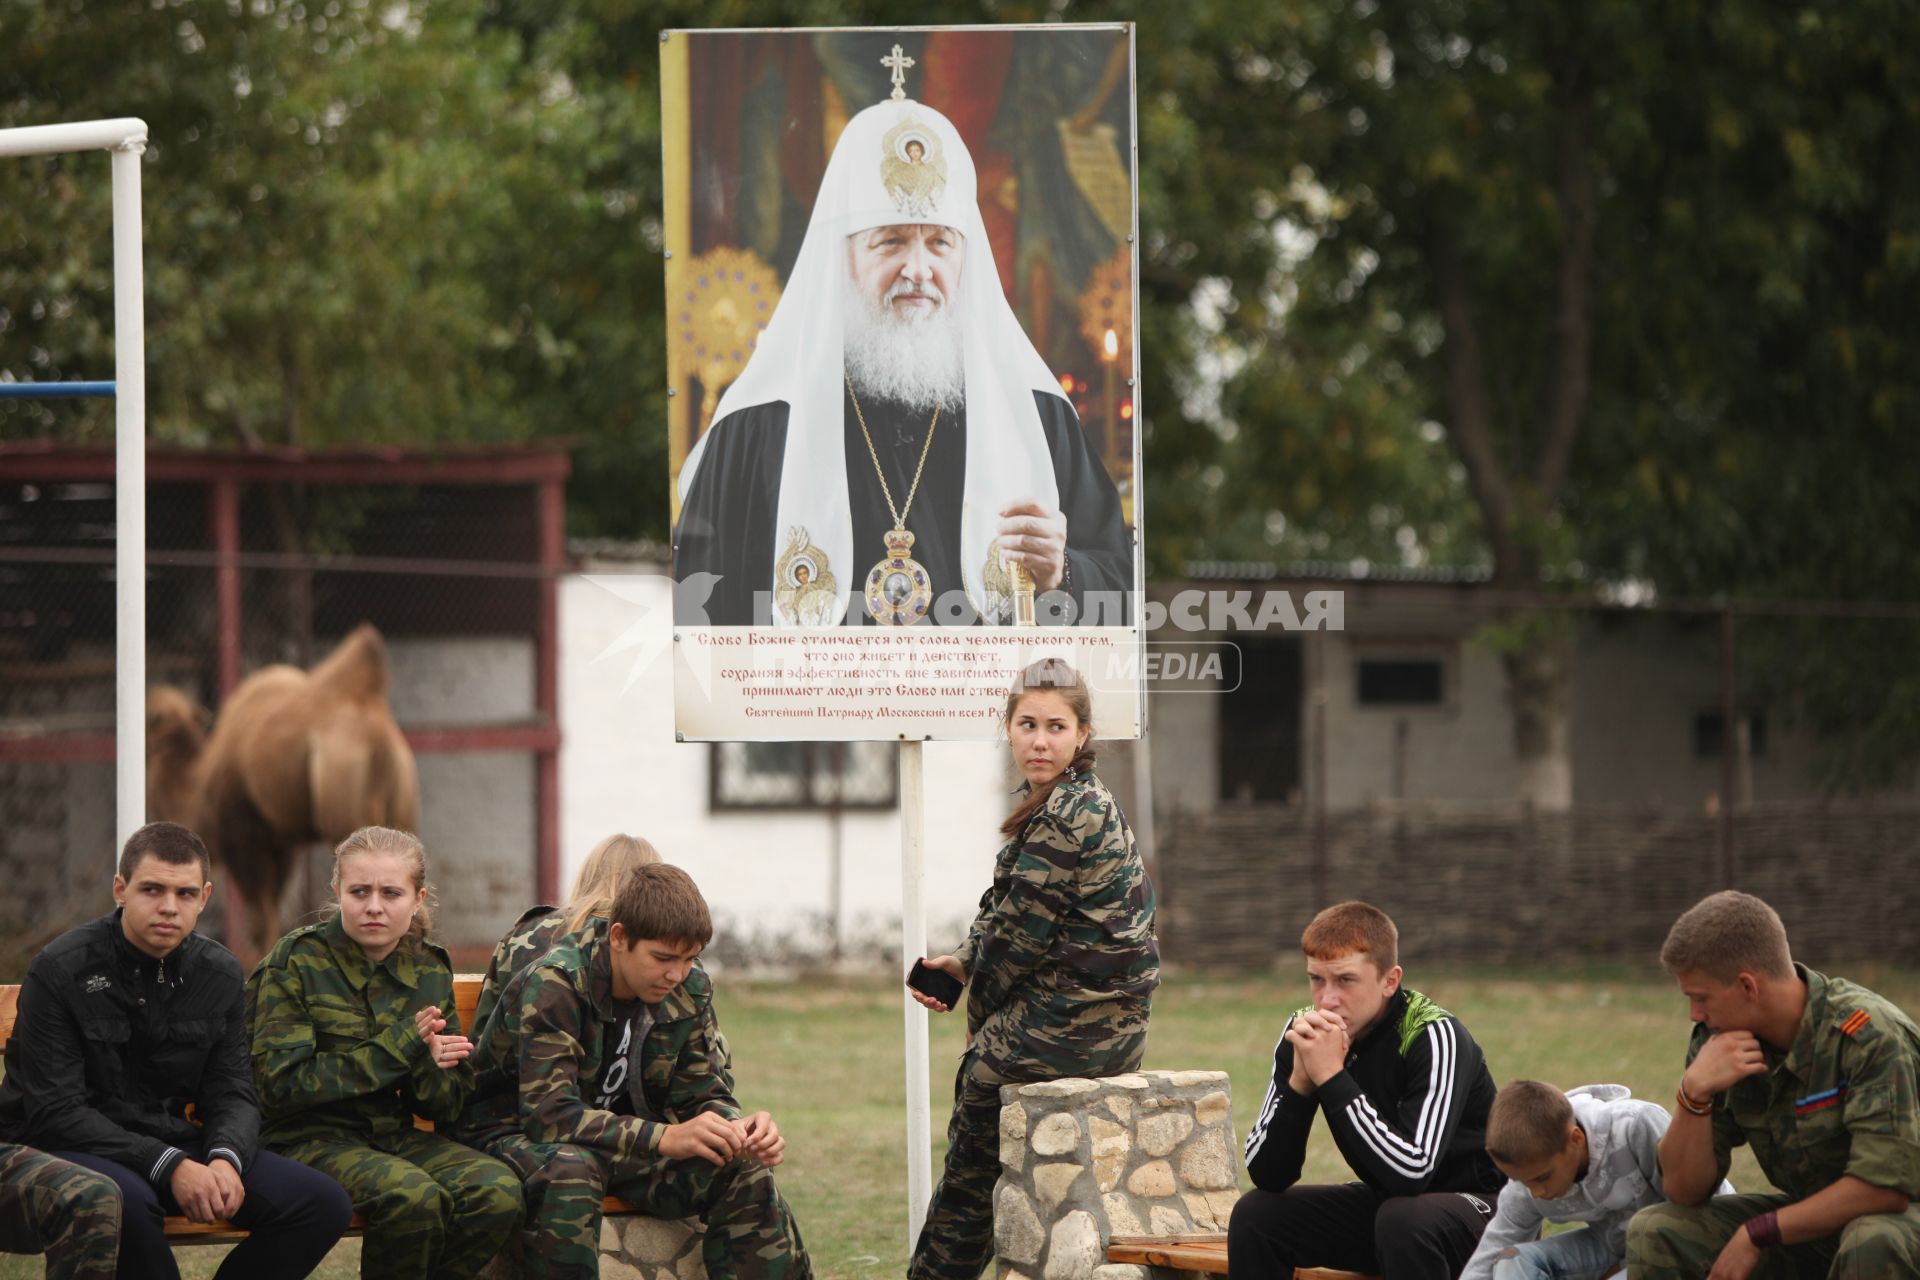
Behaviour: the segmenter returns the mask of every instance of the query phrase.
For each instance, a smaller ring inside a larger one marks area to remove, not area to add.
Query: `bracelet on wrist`
[[[1755,1246],[1763,1250],[1780,1246],[1783,1242],[1778,1222],[1778,1211],[1768,1211],[1749,1220],[1743,1226],[1749,1238]]]
[[[1699,1117],[1707,1117],[1713,1113],[1713,1100],[1711,1096],[1704,1101],[1691,1098],[1684,1090],[1684,1080],[1676,1090],[1676,1101],[1683,1110],[1692,1115]]]

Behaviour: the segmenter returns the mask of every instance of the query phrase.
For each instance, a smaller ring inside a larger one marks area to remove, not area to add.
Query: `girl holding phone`
[[[955,953],[926,959],[925,965],[965,984],[969,1039],[959,1068],[946,1163],[909,1268],[909,1280],[975,1280],[992,1255],[992,1191],[999,1174],[999,1092],[1002,1084],[1121,1074],[1139,1068],[1144,1052],[1151,993],[1159,982],[1154,893],[1121,807],[1093,772],[1093,726],[1087,686],[1066,662],[1049,658],[1025,668],[1009,693],[1003,722],[1015,763],[1024,777],[1023,798],[1000,828],[1006,839],[966,940]],[[936,1012],[947,1012],[949,1003],[914,989],[914,999]]]

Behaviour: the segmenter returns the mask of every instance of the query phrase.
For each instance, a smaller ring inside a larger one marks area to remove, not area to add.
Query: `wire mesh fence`
[[[247,676],[281,665],[308,671],[363,623],[379,630],[389,706],[410,741],[423,801],[420,829],[435,855],[435,879],[453,945],[489,946],[542,887],[543,850],[554,827],[550,766],[559,741],[553,706],[554,624],[552,588],[560,574],[557,492],[565,454],[526,451],[457,461],[394,454],[329,460],[248,455],[157,455],[148,497],[147,650],[149,685],[174,687],[195,707],[219,708]],[[113,483],[90,475],[111,459],[84,450],[33,456],[0,449],[0,847],[17,891],[0,914],[0,937],[27,954],[44,938],[105,908],[113,848],[115,521]],[[298,842],[284,919],[298,919],[319,901],[328,863],[323,849]],[[151,752],[149,810],[168,786],[212,793],[218,782],[204,762]],[[304,814],[307,801],[275,793],[253,797],[263,812]],[[274,788],[300,771],[279,768]]]

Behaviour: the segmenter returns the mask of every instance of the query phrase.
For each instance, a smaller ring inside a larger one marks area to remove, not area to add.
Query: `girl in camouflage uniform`
[[[1025,668],[1008,696],[1004,721],[1015,763],[1026,778],[1024,799],[1000,828],[1008,840],[996,859],[995,875],[961,949],[926,962],[967,983],[968,1044],[958,1071],[946,1164],[909,1269],[912,1280],[976,1280],[992,1253],[992,1191],[998,1176],[1000,1089],[1003,1084],[1120,1074],[1139,1068],[1144,1052],[1151,991],[1159,984],[1154,895],[1123,812],[1093,772],[1091,707],[1086,686],[1070,665],[1051,658]],[[948,1006],[915,991],[914,999],[939,1013]]]
[[[591,851],[578,874],[567,907],[535,906],[523,914],[495,949],[473,1012],[473,1039],[483,1039],[487,1020],[509,981],[550,950],[561,937],[582,930],[594,917],[609,918],[617,891],[636,867],[662,862],[661,855],[648,840],[618,832],[601,840]]]
[[[449,954],[426,937],[430,927],[423,846],[409,833],[371,826],[352,833],[336,850],[332,887],[341,909],[329,920],[288,933],[253,973],[248,988],[253,1073],[263,1113],[263,1145],[337,1178],[367,1221],[360,1274],[397,1280],[467,1280],[482,1269],[521,1222],[522,1196],[518,1177],[499,1161],[415,1125],[415,1115],[445,1126],[455,1119],[472,1091],[471,1046],[458,1024]]]

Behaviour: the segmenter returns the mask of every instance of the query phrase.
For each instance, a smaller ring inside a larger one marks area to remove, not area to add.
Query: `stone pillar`
[[[1073,1079],[1003,1087],[1000,1135],[1001,1176],[994,1197],[997,1274],[1001,1280],[1147,1280],[1148,1268],[1105,1263],[1108,1241],[1113,1234],[1167,1234],[1224,1231],[1238,1194],[1239,1154],[1232,1135],[1229,1079],[1219,1071],[1150,1071],[1099,1079]]]

